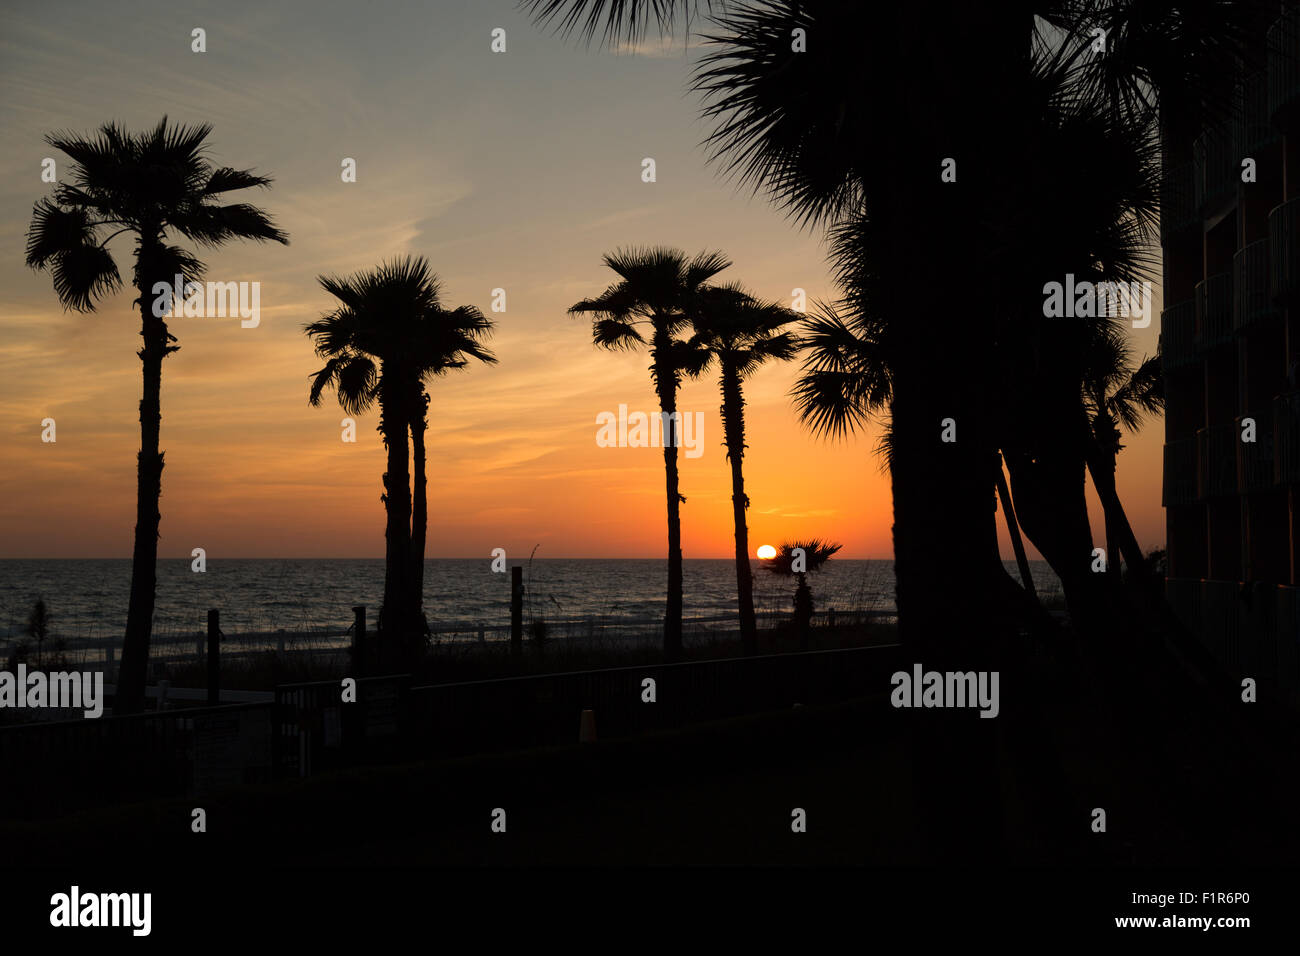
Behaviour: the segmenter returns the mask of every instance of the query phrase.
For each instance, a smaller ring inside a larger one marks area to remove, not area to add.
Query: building
[[[1167,596],[1178,614],[1236,677],[1256,677],[1262,694],[1272,687],[1300,695],[1300,316],[1300,2],[1290,0],[1258,25],[1259,72],[1224,79],[1233,86],[1233,115],[1208,127],[1164,131],[1165,194],[1162,200],[1161,234],[1164,262],[1161,344],[1167,396],[1163,499],[1167,525]]]

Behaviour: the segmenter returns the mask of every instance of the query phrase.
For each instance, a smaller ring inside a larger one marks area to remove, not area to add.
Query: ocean
[[[204,633],[208,608],[220,609],[222,631],[228,635],[341,635],[353,621],[352,606],[366,605],[371,625],[383,595],[383,559],[209,559],[203,573],[192,571],[190,558],[159,560],[154,635],[159,639],[192,637]],[[80,642],[119,642],[124,630],[130,579],[130,559],[0,559],[0,650],[22,635],[34,600],[44,598],[54,636]],[[585,624],[608,629],[651,625],[663,615],[666,581],[665,559],[538,559],[515,562],[524,567],[525,621],[544,619],[553,634]],[[489,556],[478,559],[427,559],[423,605],[432,629],[475,634],[481,626],[494,633],[509,627],[510,573],[493,573]],[[833,560],[808,578],[818,611],[892,613],[893,609],[893,562],[889,560]],[[714,621],[736,614],[734,562],[726,559],[685,559],[684,564],[684,617],[688,623]],[[789,612],[795,583],[765,572],[755,560],[755,605],[760,617],[775,618]],[[1060,587],[1044,562],[1030,562],[1040,591],[1049,593]]]

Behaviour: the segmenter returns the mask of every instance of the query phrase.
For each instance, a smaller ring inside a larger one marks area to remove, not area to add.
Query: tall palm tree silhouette
[[[722,402],[720,410],[731,473],[736,567],[741,635],[744,652],[749,655],[757,654],[757,628],[753,602],[753,586],[746,517],[749,499],[745,492],[743,469],[745,438],[743,381],[770,360],[789,361],[797,354],[798,340],[792,333],[779,330],[799,318],[798,314],[777,304],[756,300],[736,284],[706,289],[699,297],[694,320],[695,335],[692,340],[704,347],[719,365]]]
[[[992,275],[1008,275],[1016,263],[1007,238],[1035,235],[1006,210],[1008,197],[1036,198],[1024,173],[1042,164],[1013,169],[1004,162],[1005,141],[1017,141],[1044,117],[1035,84],[1044,73],[1064,74],[1068,81],[1050,107],[1078,98],[1100,101],[1112,116],[1149,131],[1190,125],[1206,107],[1223,107],[1233,91],[1224,81],[1246,48],[1244,27],[1260,2],[1148,4],[1139,0],[1031,0],[978,9],[955,0],[926,4],[851,4],[830,0],[533,0],[527,4],[538,21],[591,37],[636,39],[654,25],[663,31],[701,11],[717,15],[694,87],[706,95],[706,115],[718,121],[710,141],[714,157],[805,223],[832,224],[854,217],[870,218],[890,240],[876,249],[878,313],[892,322],[891,437],[896,569],[901,635],[907,642],[969,641],[960,617],[991,610],[984,582],[965,574],[948,601],[934,601],[933,587],[953,564],[978,567],[995,526],[988,507],[987,464],[996,448],[996,395],[985,372],[1001,334],[998,297],[972,295]],[[960,418],[960,438],[945,447],[936,438],[942,417]],[[990,136],[985,112],[997,103],[1002,136]],[[1101,56],[1095,47],[1095,26],[1103,29],[1109,45]],[[926,36],[923,47],[886,38]],[[940,164],[952,160],[951,179],[940,178]],[[861,45],[882,38],[865,57]],[[1043,172],[1067,179],[1049,164]]]
[[[1016,3],[999,5],[989,20],[975,16],[968,4],[877,5],[790,1],[726,3],[716,18],[694,84],[715,127],[708,141],[712,160],[769,197],[798,222],[827,229],[844,244],[863,239],[852,227],[867,222],[876,238],[855,248],[871,275],[861,290],[872,306],[861,339],[888,352],[887,383],[896,601],[901,641],[928,660],[984,653],[977,645],[992,646],[990,626],[971,631],[961,620],[994,618],[997,566],[989,559],[997,525],[991,508],[993,382],[985,373],[995,347],[998,297],[976,294],[998,271],[999,244],[989,235],[999,220],[997,198],[1014,180],[998,157],[1000,136],[989,136],[982,114],[997,102],[1007,132],[1023,120],[1018,111],[1034,22]],[[849,408],[878,395],[870,376],[857,380]],[[926,36],[925,44],[874,42],[889,36]],[[823,387],[847,371],[826,367],[813,387]],[[949,419],[956,425],[956,440],[943,440]]]
[[[380,409],[379,429],[388,453],[384,477],[386,518],[386,564],[384,602],[379,620],[388,663],[412,663],[423,631],[421,618],[424,541],[427,523],[424,444],[428,405],[427,378],[466,366],[471,358],[490,363],[496,359],[482,344],[492,325],[475,307],[441,308],[440,283],[423,257],[407,257],[349,277],[323,276],[318,280],[342,305],[304,328],[326,364],[314,374],[309,397],[311,405],[319,405],[326,390],[333,387],[345,412],[359,415],[377,403]],[[410,463],[412,441],[416,448],[416,491],[413,504]]]
[[[890,456],[896,590],[900,640],[929,663],[996,657],[997,632],[1007,633],[1000,593],[980,569],[997,574],[989,463],[999,445],[997,347],[1018,331],[1004,319],[1024,316],[1027,298],[1047,280],[1001,284],[1018,302],[987,292],[990,278],[1014,274],[1019,250],[1007,240],[1035,234],[1007,215],[1008,197],[1031,197],[1046,209],[1060,209],[1033,195],[1026,172],[1038,169],[1069,182],[1060,170],[1031,158],[1008,164],[1006,151],[1043,115],[1031,83],[1049,61],[1061,64],[1071,77],[1063,98],[1097,95],[1117,114],[1163,133],[1193,129],[1204,110],[1232,98],[1230,78],[1247,48],[1244,26],[1263,3],[1149,2],[1145,0],[1029,0],[980,5],[954,0],[917,4],[874,4],[808,0],[529,0],[536,19],[587,35],[635,38],[653,22],[665,30],[677,16],[703,10],[720,14],[695,86],[710,100],[705,114],[714,118],[713,155],[800,220],[817,225],[868,217],[888,239],[876,256],[875,315],[888,325]],[[955,779],[978,779],[993,759],[987,739],[922,715],[917,736],[931,756],[916,762],[916,793],[928,805]],[[922,806],[933,831],[932,851],[965,859],[994,837],[1000,812],[989,787],[975,787],[956,807]],[[1048,429],[1073,429],[1077,398]],[[943,444],[939,424],[947,417],[957,421],[956,441]],[[1092,48],[1097,26],[1109,41],[1103,55]]]
[[[709,280],[731,264],[719,253],[702,252],[691,259],[678,249],[659,247],[642,249],[632,248],[605,255],[602,260],[619,278],[598,297],[580,301],[569,309],[571,315],[591,315],[594,344],[611,350],[632,349],[648,345],[651,358],[650,373],[664,419],[664,448],[668,525],[668,576],[664,638],[665,658],[677,660],[681,654],[683,589],[680,520],[680,505],[684,500],[679,491],[677,436],[673,416],[677,411],[677,392],[683,377],[699,376],[709,358],[709,353],[697,343],[679,336],[691,326],[701,291]]]
[[[410,581],[417,601],[417,613],[422,609],[427,516],[426,436],[430,398],[426,387],[430,379],[468,366],[472,358],[487,364],[496,364],[497,358],[482,342],[492,335],[493,323],[476,307],[467,305],[445,310],[440,305],[419,318],[413,330],[410,352],[418,378],[407,385],[415,390],[415,396],[408,401],[413,414],[409,426],[412,440],[413,490]],[[436,302],[441,296],[441,284],[435,275],[432,279]]]
[[[1086,482],[1092,442],[1085,400],[1090,380],[1128,374],[1118,363],[1130,332],[1128,318],[1107,315],[1108,305],[1099,299],[1078,315],[1046,314],[1044,280],[1136,283],[1150,279],[1155,266],[1152,253],[1157,238],[1160,183],[1160,147],[1144,121],[1110,107],[1105,96],[1081,92],[1061,64],[1047,64],[1028,89],[1034,120],[1022,126],[1021,146],[1033,160],[1024,174],[1031,188],[1005,196],[1006,229],[996,239],[1007,251],[1004,274],[1009,288],[1023,293],[1006,297],[992,374],[1001,385],[993,416],[998,444],[1004,453],[1020,524],[1061,580],[1076,625],[1110,633],[1126,611],[1104,579],[1092,572],[1094,539],[1089,525]],[[1086,181],[1088,199],[1066,218],[1054,212],[1066,198],[1068,181]],[[1085,154],[1078,149],[1078,142],[1091,144]]]
[[[66,309],[94,312],[96,302],[122,287],[118,266],[106,246],[115,235],[130,234],[135,238],[135,261],[132,280],[141,317],[143,392],[140,407],[141,441],[137,473],[137,504],[128,613],[114,709],[115,713],[135,713],[143,710],[155,599],[163,454],[160,448],[162,359],[180,349],[163,316],[172,310],[154,294],[155,283],[171,288],[201,278],[206,266],[190,252],[169,242],[174,232],[203,247],[216,247],[235,240],[289,241],[264,211],[248,203],[222,204],[224,194],[247,188],[268,186],[272,180],[251,171],[213,166],[203,154],[212,125],[176,126],[164,117],[153,130],[134,134],[111,122],[88,138],[69,133],[50,134],[45,141],[73,159],[64,180],[55,187],[53,196],[36,202],[26,244],[26,264],[51,271],[55,292]]]

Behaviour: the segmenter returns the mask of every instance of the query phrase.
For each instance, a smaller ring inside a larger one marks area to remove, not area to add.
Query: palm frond
[[[51,267],[51,276],[56,294],[65,307],[80,312],[93,311],[94,301],[118,290],[121,286],[121,278],[116,264],[106,249],[98,245],[89,244],[73,246],[54,256]]]
[[[245,188],[262,187],[268,187],[274,181],[269,177],[254,174],[251,170],[239,170],[228,167],[221,167],[212,171],[202,191],[206,195],[213,195]]]
[[[763,559],[760,563],[765,570],[781,576],[788,576],[820,570],[833,555],[842,549],[843,545],[816,538],[783,543],[777,550],[777,555],[769,559]],[[794,570],[795,549],[803,549],[805,568],[802,572]]]
[[[240,203],[222,206],[197,205],[172,213],[167,222],[187,237],[205,246],[214,247],[235,239],[252,239],[258,241],[273,241],[288,245],[288,235],[275,226],[273,219],[262,210],[250,204]]]
[[[884,330],[862,319],[846,319],[836,304],[817,302],[813,314],[803,323],[801,344],[807,355],[802,366],[802,373],[791,392],[800,419],[814,434],[832,438],[842,438],[865,427],[887,407],[892,397],[892,379],[888,341]]]
[[[611,44],[623,38],[629,43],[637,43],[653,25],[665,34],[671,33],[678,16],[684,16],[688,31],[691,20],[701,9],[707,11],[724,4],[725,0],[524,0],[523,6],[539,25],[552,25],[563,35],[575,34],[589,43],[598,35]]]
[[[602,318],[592,322],[593,342],[598,346],[611,350],[632,350],[647,343],[633,324],[613,318]]]

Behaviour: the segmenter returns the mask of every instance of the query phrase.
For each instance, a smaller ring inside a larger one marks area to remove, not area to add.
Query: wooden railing
[[[1275,302],[1284,303],[1293,301],[1300,296],[1300,196],[1275,207],[1269,214],[1269,226],[1271,261],[1270,280],[1270,292]]]
[[[1197,138],[1193,146],[1194,160],[1195,208],[1199,215],[1206,216],[1223,203],[1235,196],[1238,177],[1237,159],[1233,146],[1233,131],[1231,125],[1221,125],[1204,130]]]
[[[254,703],[205,708],[166,710],[130,716],[21,724],[0,729],[0,766],[23,771],[7,774],[5,787],[0,790],[0,809],[20,815],[132,800],[166,798],[206,792],[228,786],[266,781],[272,777],[272,703]]]
[[[355,704],[342,702],[340,683],[331,681],[276,688],[276,750],[279,773],[289,776],[305,776],[338,766],[365,762],[576,743],[582,710],[593,709],[601,738],[626,736],[801,703],[828,703],[888,687],[888,675],[897,668],[899,647],[885,646],[604,669],[413,687],[409,677],[399,675],[357,681]],[[647,678],[653,682],[654,703],[646,703]]]
[[[1300,588],[1267,583],[1189,579],[1168,579],[1166,583],[1166,598],[1176,615],[1234,678],[1249,677],[1267,686],[1261,693],[1295,693],[1300,687]]]
[[[1233,329],[1242,330],[1256,323],[1267,321],[1277,314],[1270,291],[1270,273],[1269,240],[1262,239],[1245,246],[1235,254],[1233,262]]]
[[[1195,343],[1197,349],[1203,351],[1231,341],[1233,333],[1233,286],[1231,273],[1224,272],[1210,276],[1195,285],[1196,328]]]
[[[1237,100],[1234,112],[1234,163],[1279,140],[1280,132],[1269,122],[1268,97],[1268,75],[1264,72],[1257,72],[1248,76],[1237,85]]]
[[[1276,397],[1274,403],[1274,447],[1275,481],[1279,484],[1289,484],[1300,483],[1300,392],[1294,392]]]
[[[1270,406],[1237,418],[1235,424],[1238,439],[1235,443],[1237,455],[1237,483],[1240,493],[1251,493],[1269,490],[1275,485],[1273,410]],[[1245,419],[1253,419],[1254,426],[1253,433],[1254,441],[1242,441]]]
[[[1226,423],[1201,429],[1197,431],[1198,496],[1203,498],[1237,494],[1237,455],[1234,445],[1238,443],[1235,423]]]
[[[0,812],[15,818],[129,801],[180,797],[284,777],[308,776],[339,767],[578,742],[582,711],[593,710],[601,740],[798,705],[826,704],[890,690],[889,676],[903,665],[899,645],[867,647],[561,673],[452,684],[414,686],[407,674],[365,678],[346,688],[339,680],[276,687],[274,702],[159,711],[135,716],[24,724],[0,729],[0,766],[13,769],[0,792]]]
[[[1268,108],[1271,120],[1278,122],[1286,112],[1294,108],[1300,97],[1300,9],[1292,9],[1272,25],[1267,34],[1268,58]]]

